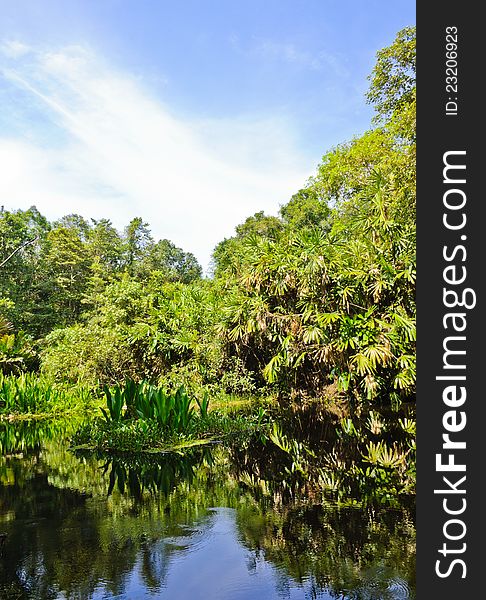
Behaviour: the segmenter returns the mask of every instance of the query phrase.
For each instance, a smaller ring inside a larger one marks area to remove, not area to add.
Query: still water
[[[182,454],[107,457],[73,453],[68,448],[69,426],[61,423],[0,423],[0,598],[47,599],[281,600],[333,599],[348,600],[399,600],[414,597],[415,535],[412,510],[405,507],[388,508],[337,504],[314,490],[295,490],[273,474],[279,467],[257,446],[225,448],[216,446],[201,448]]]

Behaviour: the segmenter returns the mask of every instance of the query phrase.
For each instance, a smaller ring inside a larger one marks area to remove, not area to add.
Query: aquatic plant
[[[144,451],[177,451],[200,444],[217,441],[232,440],[230,441],[244,440],[254,434],[264,436],[272,423],[270,412],[260,407],[252,406],[235,412],[230,410],[218,409],[209,410],[209,395],[203,396],[202,400],[195,399],[200,411],[195,410],[186,392],[181,386],[173,395],[153,386],[139,384],[140,390],[136,405],[138,409],[134,417],[130,416],[129,408],[125,409],[122,419],[112,420],[108,411],[104,410],[105,418],[88,421],[78,428],[71,440],[73,447],[111,451],[135,452]]]
[[[209,403],[209,395],[206,391],[203,395],[202,401],[200,401],[196,396],[196,401],[199,407],[200,411],[201,418],[205,419],[208,415]]]
[[[184,387],[180,386],[174,393],[168,393],[162,386],[157,387],[145,381],[138,383],[131,379],[127,379],[123,385],[118,385],[111,388],[104,386],[107,409],[100,408],[107,422],[119,422],[123,419],[139,419],[147,421],[154,421],[160,426],[168,431],[181,433],[189,431],[196,415],[192,401]],[[196,398],[196,402],[199,408],[201,418],[207,418],[209,406],[209,397],[206,393],[201,401]]]
[[[90,389],[80,384],[76,386],[65,387],[54,384],[51,380],[29,373],[23,373],[19,375],[5,375],[0,372],[0,414],[40,414],[45,413],[54,414],[69,410],[90,408],[94,401],[94,395]]]
[[[106,398],[106,404],[108,409],[108,413],[103,407],[100,408],[106,420],[115,422],[120,420],[122,416],[123,404],[123,392],[119,386],[111,390],[105,385],[104,390]]]

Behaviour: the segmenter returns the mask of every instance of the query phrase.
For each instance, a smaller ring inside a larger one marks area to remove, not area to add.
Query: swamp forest
[[[167,239],[155,240],[148,223],[138,216],[119,232],[108,219],[94,220],[73,213],[51,222],[36,209],[0,210],[0,598],[167,598],[173,600],[319,599],[390,600],[415,597],[415,42],[415,28],[401,29],[392,44],[378,52],[365,99],[375,110],[372,129],[325,152],[314,176],[289,199],[283,199],[278,216],[254,213],[214,248],[210,273],[204,273],[196,258]]]

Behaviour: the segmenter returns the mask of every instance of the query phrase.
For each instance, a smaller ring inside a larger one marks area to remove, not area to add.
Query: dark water
[[[279,467],[257,447],[201,448],[182,455],[107,458],[74,454],[68,450],[66,424],[21,424],[14,426],[0,422],[0,598],[88,599],[245,600],[303,599],[380,600],[414,598],[415,534],[411,510],[404,507],[388,508],[344,506],[328,500],[314,490],[296,489],[270,473]]]

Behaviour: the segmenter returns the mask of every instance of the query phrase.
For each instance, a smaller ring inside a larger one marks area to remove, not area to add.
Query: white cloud
[[[16,40],[6,40],[1,44],[0,48],[0,52],[6,56],[12,58],[17,58],[22,56],[29,52],[30,48],[26,45]]]
[[[234,226],[259,209],[273,214],[304,183],[315,165],[305,162],[294,141],[290,124],[283,119],[264,117],[237,116],[233,119],[207,120],[180,118],[129,74],[116,71],[89,50],[78,45],[53,52],[34,50],[20,43],[3,44],[4,66],[0,61],[0,71],[11,92],[11,105],[2,110],[16,112],[15,132],[0,137],[0,203],[9,208],[25,208],[34,204],[51,219],[74,212],[93,218],[108,217],[121,229],[134,216],[141,216],[149,222],[156,237],[165,237],[194,254],[207,266],[212,249],[221,238],[231,236]],[[19,102],[28,105],[22,124],[18,123]]]

